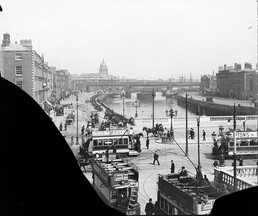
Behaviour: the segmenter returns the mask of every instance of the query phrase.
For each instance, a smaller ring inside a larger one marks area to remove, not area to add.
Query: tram
[[[135,150],[137,146],[136,145],[135,141],[132,134],[127,130],[123,129],[113,129],[115,130],[101,131],[92,131],[92,135],[88,138],[89,143],[88,150],[89,155],[94,155],[98,154],[100,155],[105,154],[108,149],[109,154],[115,152],[118,157],[131,156],[136,156],[140,153]]]
[[[226,194],[225,190],[218,188],[211,184],[203,181],[199,182],[197,180],[194,176],[186,175],[188,176],[182,176],[178,173],[172,173],[174,174],[159,175],[158,180],[157,201],[155,204],[156,213],[154,214],[161,215],[206,215],[210,213],[212,209],[214,203],[216,199]]]
[[[250,130],[248,131],[237,131],[236,134],[236,154],[237,156],[246,157],[257,158],[258,154],[258,131]],[[234,152],[234,135],[233,131],[230,131],[225,134],[225,136],[220,139],[220,145],[216,142],[214,142],[214,145],[212,149],[212,155],[214,156],[218,156],[222,154],[227,158],[229,158],[233,156]]]
[[[138,184],[139,174],[137,166],[130,162],[122,159],[116,159],[104,161],[97,159],[92,159],[93,185],[93,187],[97,193],[106,204],[110,206],[127,215],[140,215],[140,205],[137,200],[138,200]]]

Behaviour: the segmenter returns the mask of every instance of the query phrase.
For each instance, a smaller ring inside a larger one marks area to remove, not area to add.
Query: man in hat
[[[154,212],[154,206],[152,202],[152,200],[153,199],[149,198],[149,202],[146,204],[145,209],[146,215],[152,215]]]
[[[184,166],[183,165],[180,172],[180,176],[187,176],[187,172]]]
[[[157,152],[157,150],[154,154],[154,157],[153,166],[155,163],[156,160],[159,166],[160,165],[159,160],[158,161],[159,156]]]

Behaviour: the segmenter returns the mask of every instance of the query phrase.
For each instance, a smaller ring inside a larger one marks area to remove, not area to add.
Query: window
[[[22,54],[20,53],[16,53],[15,56],[15,60],[22,60]]]
[[[22,88],[22,81],[16,81],[16,85],[21,88]]]
[[[98,144],[98,140],[93,140],[93,146],[97,146]]]
[[[15,74],[18,75],[22,75],[22,66],[16,66],[15,69]]]
[[[128,144],[128,139],[124,139],[124,144],[128,145],[126,144]]]

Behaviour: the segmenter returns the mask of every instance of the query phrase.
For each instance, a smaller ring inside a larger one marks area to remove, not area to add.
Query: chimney
[[[3,34],[2,47],[6,47],[9,46],[10,42],[10,35],[8,33],[4,33],[6,34]]]

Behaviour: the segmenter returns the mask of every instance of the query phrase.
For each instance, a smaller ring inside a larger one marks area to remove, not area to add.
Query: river
[[[171,108],[178,111],[177,116],[177,118],[184,118],[186,117],[186,113],[185,108],[179,106],[178,107],[176,98],[172,98],[166,99],[166,97],[161,95],[161,92],[156,92],[156,96],[154,100],[154,117],[157,118],[163,118],[167,117],[165,111],[170,109]],[[152,104],[153,104],[152,100],[153,99],[149,100],[140,101],[140,106],[137,110],[138,116],[140,118],[151,118],[153,110],[153,108]],[[119,97],[120,98],[113,98],[107,97],[103,102],[116,112],[116,113],[123,114],[123,99]],[[136,99],[136,93],[133,93],[130,99],[126,98],[124,100],[124,104],[125,116],[128,117],[135,116],[136,108],[132,107],[132,101],[133,103]],[[195,114],[188,111],[188,117],[190,118],[194,118]]]

